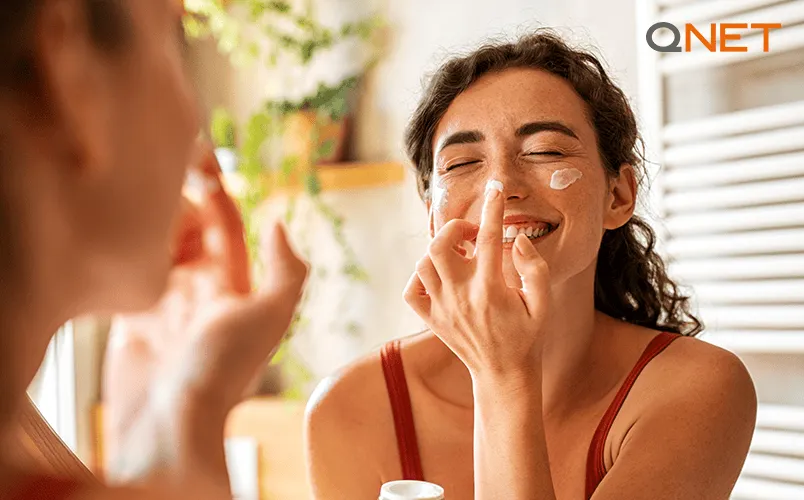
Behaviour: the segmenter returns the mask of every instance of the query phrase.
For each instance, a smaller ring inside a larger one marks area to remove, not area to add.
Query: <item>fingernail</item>
[[[220,185],[217,180],[203,173],[197,171],[193,169],[187,170],[186,185],[187,187],[199,193],[206,194],[214,193],[220,189]]]
[[[503,190],[503,185],[501,181],[495,180],[488,180],[485,190],[485,195],[487,199],[495,199]]]

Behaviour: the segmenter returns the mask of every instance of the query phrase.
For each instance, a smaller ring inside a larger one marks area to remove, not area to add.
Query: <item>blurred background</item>
[[[643,209],[661,236],[661,250],[672,262],[672,275],[691,288],[708,329],[702,338],[738,353],[754,375],[760,399],[758,430],[734,499],[804,499],[804,0],[500,0],[468,3],[464,0],[229,0],[187,0],[188,64],[231,192],[238,197],[246,219],[251,250],[258,248],[261,220],[283,216],[313,266],[311,284],[288,341],[265,371],[257,396],[243,403],[231,418],[227,451],[238,498],[292,499],[309,497],[304,475],[301,427],[305,402],[319,381],[391,339],[423,330],[423,325],[401,300],[402,289],[428,242],[427,217],[402,147],[403,130],[420,94],[424,78],[448,56],[468,50],[489,38],[510,38],[541,26],[555,27],[576,45],[594,48],[637,109],[652,166],[652,184]],[[66,325],[54,341],[30,393],[62,438],[99,474],[104,469],[100,376],[108,328],[107,318],[83,318]],[[706,34],[712,22],[783,23],[770,34],[770,51],[763,52],[761,30],[740,30],[748,52],[710,53],[695,43],[691,52],[661,54],[647,47],[647,28],[659,21],[693,24]]]

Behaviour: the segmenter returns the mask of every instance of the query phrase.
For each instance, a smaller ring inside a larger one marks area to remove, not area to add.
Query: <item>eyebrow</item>
[[[576,133],[569,127],[561,122],[553,121],[539,121],[525,124],[518,128],[514,134],[518,137],[523,137],[549,131],[561,133],[575,139],[579,139]],[[470,131],[459,131],[448,136],[437,146],[437,153],[439,153],[448,146],[460,144],[468,144],[482,142],[486,138],[480,131],[472,130]]]
[[[460,144],[467,144],[481,142],[485,140],[485,136],[479,131],[460,131],[447,136],[437,147],[437,153],[439,153],[448,146]]]
[[[516,136],[521,137],[533,135],[542,132],[551,131],[561,133],[575,139],[579,139],[576,133],[569,127],[561,122],[553,121],[540,121],[528,123],[518,128],[516,132]]]

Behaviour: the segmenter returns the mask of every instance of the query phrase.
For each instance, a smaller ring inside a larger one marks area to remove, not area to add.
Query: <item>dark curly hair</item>
[[[618,176],[620,164],[633,165],[641,184],[645,177],[644,145],[638,130],[635,116],[625,95],[613,82],[596,56],[587,51],[571,48],[554,30],[540,29],[513,42],[485,44],[468,55],[451,59],[440,67],[431,78],[422,98],[408,125],[405,136],[407,153],[415,168],[420,196],[427,201],[431,197],[430,184],[433,168],[432,141],[437,125],[454,99],[483,75],[512,68],[533,68],[549,72],[568,81],[586,104],[590,121],[596,131],[602,162],[609,176]],[[624,226],[604,233],[598,255],[594,291],[596,309],[610,316],[641,326],[693,336],[703,331],[703,324],[690,310],[690,299],[668,275],[664,261],[655,249],[656,235],[646,221],[635,214]]]

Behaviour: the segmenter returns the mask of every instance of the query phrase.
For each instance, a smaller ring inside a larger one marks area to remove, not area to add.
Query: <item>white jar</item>
[[[379,500],[445,500],[443,488],[435,484],[421,481],[402,480],[385,483],[382,487],[380,494]]]

